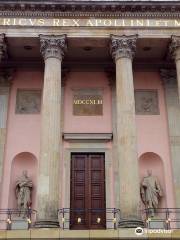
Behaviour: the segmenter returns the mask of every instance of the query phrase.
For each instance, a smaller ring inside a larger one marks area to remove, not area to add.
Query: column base
[[[36,228],[59,228],[60,226],[59,227],[59,222],[56,220],[39,220],[35,222],[33,227]]]
[[[142,227],[143,229],[144,225],[144,222],[142,220],[138,219],[123,219],[119,221],[118,227],[121,228],[131,228]]]

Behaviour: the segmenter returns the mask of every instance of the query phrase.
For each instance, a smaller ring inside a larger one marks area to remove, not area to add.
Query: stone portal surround
[[[93,141],[91,139],[91,143],[86,142],[82,139],[75,142],[70,142],[69,140],[69,146],[64,152],[64,165],[63,167],[66,173],[65,176],[63,186],[64,184],[63,191],[63,208],[70,208],[70,175],[71,169],[70,171],[71,161],[71,153],[80,153],[78,152],[87,153],[105,153],[105,170],[106,182],[105,186],[106,190],[106,208],[110,208],[114,206],[114,202],[112,202],[110,197],[113,192],[112,186],[110,180],[111,176],[112,158],[113,160],[111,149],[107,148],[106,141],[105,139],[97,140],[97,139]],[[110,222],[106,222],[107,229],[108,228],[113,228],[112,223]],[[109,214],[109,219],[113,216],[107,212],[107,216]],[[66,227],[68,228],[69,227],[69,223],[67,223]],[[69,189],[68,191],[66,190]]]
[[[50,222],[57,224],[57,217],[56,210],[58,209],[59,195],[58,186],[59,180],[59,170],[61,161],[59,158],[61,151],[61,130],[60,126],[61,118],[61,63],[67,47],[66,35],[40,35],[41,52],[45,62],[44,85],[42,111],[41,136],[40,159],[38,181],[38,189],[37,193],[38,203],[38,220],[46,220],[50,225]],[[110,50],[116,64],[116,105],[117,139],[117,151],[119,170],[119,205],[117,207],[122,209],[122,216],[129,220],[121,225],[136,225],[140,224],[137,207],[140,201],[137,155],[136,140],[135,110],[134,97],[134,92],[132,68],[132,62],[136,48],[137,35],[128,36],[122,35],[123,36],[112,35],[111,38]],[[180,86],[180,37],[172,36],[171,43],[169,49],[171,55],[175,58],[177,71],[178,86]],[[0,34],[0,59],[6,56],[6,47],[4,39],[4,34]],[[122,161],[126,158],[126,164]],[[129,172],[127,173],[126,168]]]

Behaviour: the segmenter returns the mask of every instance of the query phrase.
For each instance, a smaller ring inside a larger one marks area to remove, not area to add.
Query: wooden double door
[[[103,153],[76,153],[71,155],[71,200],[70,205],[71,209],[70,214],[70,229],[102,229],[106,228],[106,212],[105,207],[106,209],[105,194],[105,159]]]

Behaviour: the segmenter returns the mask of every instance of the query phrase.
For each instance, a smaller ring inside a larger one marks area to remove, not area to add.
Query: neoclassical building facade
[[[150,239],[157,233],[157,238],[180,239],[180,162],[180,110],[179,106],[180,86],[180,6],[178,1],[77,1],[0,1],[0,205],[0,237],[6,239],[13,238],[81,239],[139,239],[143,238]]]

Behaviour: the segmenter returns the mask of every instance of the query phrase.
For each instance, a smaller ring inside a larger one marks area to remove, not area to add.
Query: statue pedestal
[[[149,221],[148,225],[149,229],[165,229],[166,228],[166,224],[165,220],[157,217],[154,217],[150,220],[152,221]]]
[[[20,217],[16,217],[12,219],[11,228],[13,230],[21,230],[28,229],[28,223],[26,218]]]
[[[121,219],[119,222],[119,223],[118,227],[121,228],[131,228],[142,227],[143,229],[144,225],[144,222],[142,220],[138,219]]]
[[[34,228],[59,228],[59,222],[57,220],[53,220],[52,219],[48,220],[37,220],[34,225]]]

